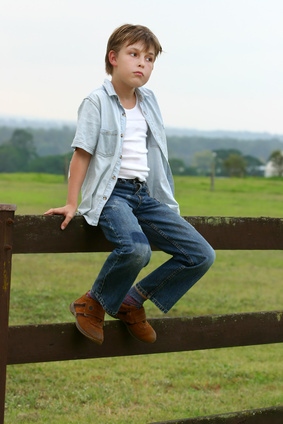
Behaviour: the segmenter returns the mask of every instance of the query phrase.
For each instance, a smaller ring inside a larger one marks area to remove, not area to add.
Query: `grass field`
[[[272,345],[155,355],[138,357],[116,358],[8,366],[6,409],[6,423],[43,423],[70,424],[75,423],[118,424],[144,424],[152,422],[272,406],[283,404],[283,374],[282,363],[283,345]],[[282,279],[282,251],[217,251],[217,259],[210,272],[177,303],[167,316],[197,315],[282,309],[283,300]],[[70,322],[74,319],[68,310],[68,304],[88,289],[107,255],[100,254],[14,255],[13,262],[10,324]],[[282,217],[283,193],[283,180],[258,178],[234,179],[216,179],[215,190],[211,193],[209,179],[201,178],[175,177],[177,199],[180,203],[182,215],[261,216]],[[62,177],[30,174],[0,174],[0,202],[17,204],[17,214],[41,214],[49,208],[63,205],[66,197],[66,187]],[[155,252],[150,263],[141,276],[149,272],[165,259],[164,253]],[[148,301],[145,306],[149,317],[161,316],[161,312]]]

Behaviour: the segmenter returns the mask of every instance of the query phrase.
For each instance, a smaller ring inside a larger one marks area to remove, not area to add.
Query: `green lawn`
[[[74,423],[117,424],[144,424],[157,421],[168,420],[272,406],[283,404],[283,374],[282,363],[283,345],[273,345],[153,355],[137,357],[115,358],[8,366],[6,423],[44,423],[69,424]],[[206,276],[181,299],[167,316],[174,316],[212,314],[282,309],[283,300],[282,279],[282,251],[217,251],[216,262]],[[67,306],[90,287],[106,256],[102,253],[89,254],[15,255],[13,261],[10,324],[29,324],[74,321]],[[283,179],[248,178],[244,179],[216,179],[214,192],[210,191],[210,182],[208,178],[175,177],[177,199],[180,203],[182,215],[263,216],[282,217],[283,191]],[[66,186],[62,177],[28,174],[0,174],[0,202],[17,204],[17,214],[41,214],[49,208],[63,205],[66,197]],[[162,252],[154,252],[149,266],[141,272],[142,276],[149,272],[166,258]],[[148,316],[155,317],[163,315],[148,301],[146,307]]]

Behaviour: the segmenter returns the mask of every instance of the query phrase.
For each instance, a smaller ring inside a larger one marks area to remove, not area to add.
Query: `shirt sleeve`
[[[71,146],[73,149],[80,148],[84,150],[92,155],[96,147],[97,143],[99,137],[101,124],[100,111],[98,107],[93,101],[88,98],[85,98],[79,108],[78,113],[78,118],[76,131],[74,139]]]

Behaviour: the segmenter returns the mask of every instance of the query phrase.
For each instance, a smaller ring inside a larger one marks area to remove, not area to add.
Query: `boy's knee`
[[[151,256],[151,250],[150,246],[148,242],[140,243],[141,242],[137,243],[134,243],[130,245],[124,246],[124,247],[121,253],[127,257],[127,259],[128,263],[132,265],[130,266],[136,267],[140,269],[144,267],[149,263]]]
[[[204,273],[207,272],[214,262],[216,257],[214,249],[212,248],[208,242],[202,243],[202,247],[200,251],[194,256],[193,261],[193,265],[196,266],[200,267]]]
[[[151,256],[151,249],[149,244],[147,243],[137,243],[139,244],[135,244],[133,254],[133,260],[138,263],[143,267],[144,267],[149,263]]]
[[[214,249],[210,246],[210,249],[208,250],[207,257],[207,264],[208,268],[210,268],[214,262],[216,257],[216,254]]]
[[[211,267],[215,260],[216,255],[214,249],[208,244],[207,243],[207,248],[205,249],[204,256],[203,265],[206,269],[207,270]]]
[[[137,232],[132,234],[132,238],[133,242],[132,247],[132,256],[135,261],[143,266],[143,267],[147,265],[150,260],[151,256],[151,249],[147,238],[144,233],[140,232]]]

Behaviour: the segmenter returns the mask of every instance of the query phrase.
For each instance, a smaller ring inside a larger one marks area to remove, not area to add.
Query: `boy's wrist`
[[[75,210],[77,210],[77,205],[78,207],[77,203],[74,203],[68,202],[67,201],[66,206],[71,208]]]

